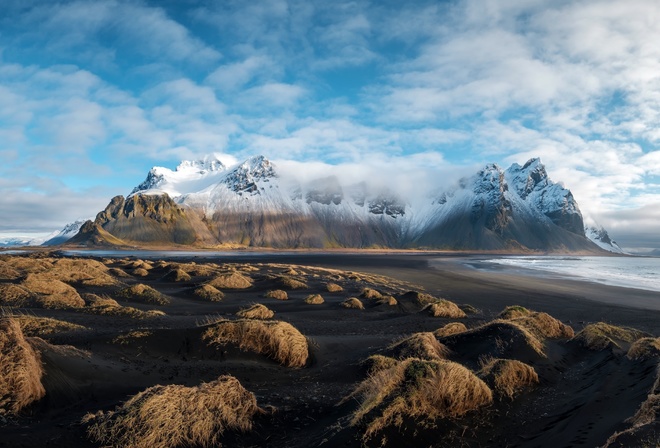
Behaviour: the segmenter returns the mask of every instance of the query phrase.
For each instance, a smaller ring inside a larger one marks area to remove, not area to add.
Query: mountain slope
[[[599,251],[598,247],[585,236],[583,219],[576,201],[569,190],[551,181],[539,159],[532,159],[522,166],[515,164],[505,171],[495,164],[489,164],[473,176],[462,179],[448,191],[429,193],[420,189],[416,197],[404,199],[389,188],[375,187],[361,180],[351,185],[344,185],[333,175],[303,184],[291,175],[282,175],[274,164],[261,155],[228,168],[219,161],[208,158],[198,162],[184,162],[174,171],[155,167],[126,199],[118,195],[95,219],[95,224],[120,240],[137,243],[197,245],[236,244],[261,247],[350,247],[429,248],[487,250],[562,250]]]

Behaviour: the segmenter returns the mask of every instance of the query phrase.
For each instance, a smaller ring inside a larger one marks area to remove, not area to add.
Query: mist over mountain
[[[495,164],[491,164],[449,186],[442,186],[442,178],[433,182],[421,175],[417,178],[407,172],[406,177],[389,176],[360,178],[331,170],[312,170],[296,175],[295,170],[283,168],[260,155],[230,166],[210,156],[198,161],[184,161],[174,170],[155,166],[127,198],[118,196],[72,239],[71,243],[87,245],[183,245],[203,247],[226,245],[284,248],[419,248],[459,250],[578,251],[621,250],[611,242],[605,230],[585,233],[584,221],[578,205],[570,190],[551,180],[539,159],[531,159],[523,165],[515,164],[505,170]]]

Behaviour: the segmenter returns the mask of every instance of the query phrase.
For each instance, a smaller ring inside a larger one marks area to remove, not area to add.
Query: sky
[[[503,167],[540,156],[551,178],[571,189],[585,215],[607,228],[612,237],[627,249],[660,248],[660,26],[660,3],[655,0],[574,0],[334,1],[86,0],[82,1],[2,0],[0,19],[0,235],[51,232],[78,218],[91,218],[117,194],[127,195],[155,165],[173,168],[181,161],[219,152],[237,160],[259,153],[275,160],[304,162],[314,166],[383,166],[383,175],[402,167],[446,176],[465,174],[493,161]]]

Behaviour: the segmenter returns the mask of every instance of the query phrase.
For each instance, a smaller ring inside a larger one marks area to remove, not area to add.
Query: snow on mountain
[[[151,169],[144,181],[132,190],[131,195],[136,193],[147,194],[158,194],[167,193],[169,196],[174,197],[190,192],[202,190],[210,185],[216,183],[227,168],[225,164],[215,156],[207,156],[206,158],[196,161],[185,161],[181,162],[174,171],[163,167],[155,167]]]
[[[589,239],[601,248],[607,251],[621,254],[625,253],[621,247],[614,241],[610,237],[607,231],[603,227],[597,225],[590,226],[585,226],[585,233],[587,238]]]
[[[67,241],[76,235],[87,220],[88,219],[80,219],[75,221],[64,226],[64,228],[58,231],[53,232],[43,239],[39,244],[47,246],[61,244]]]
[[[157,167],[151,170],[145,181],[133,190],[131,194],[168,194],[180,207],[198,212],[218,241],[240,241],[245,244],[283,246],[321,246],[334,245],[357,247],[379,245],[391,247],[441,247],[494,249],[523,247],[540,249],[557,248],[579,250],[593,248],[585,236],[583,219],[576,201],[569,190],[551,181],[540,159],[532,159],[522,166],[514,164],[505,171],[496,164],[489,164],[473,176],[461,179],[453,188],[443,192],[419,191],[415,197],[402,198],[392,189],[375,187],[359,178],[354,185],[343,185],[332,175],[301,184],[292,174],[282,175],[274,164],[262,156],[256,156],[229,167],[212,158],[197,162],[182,162],[175,171]]]

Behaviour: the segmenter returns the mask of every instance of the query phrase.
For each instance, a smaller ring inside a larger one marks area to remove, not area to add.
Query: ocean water
[[[660,292],[660,258],[644,257],[610,257],[576,256],[509,256],[483,260],[481,263],[533,270],[556,274],[567,277],[575,277],[579,280],[585,280],[609,285],[648,290]]]

